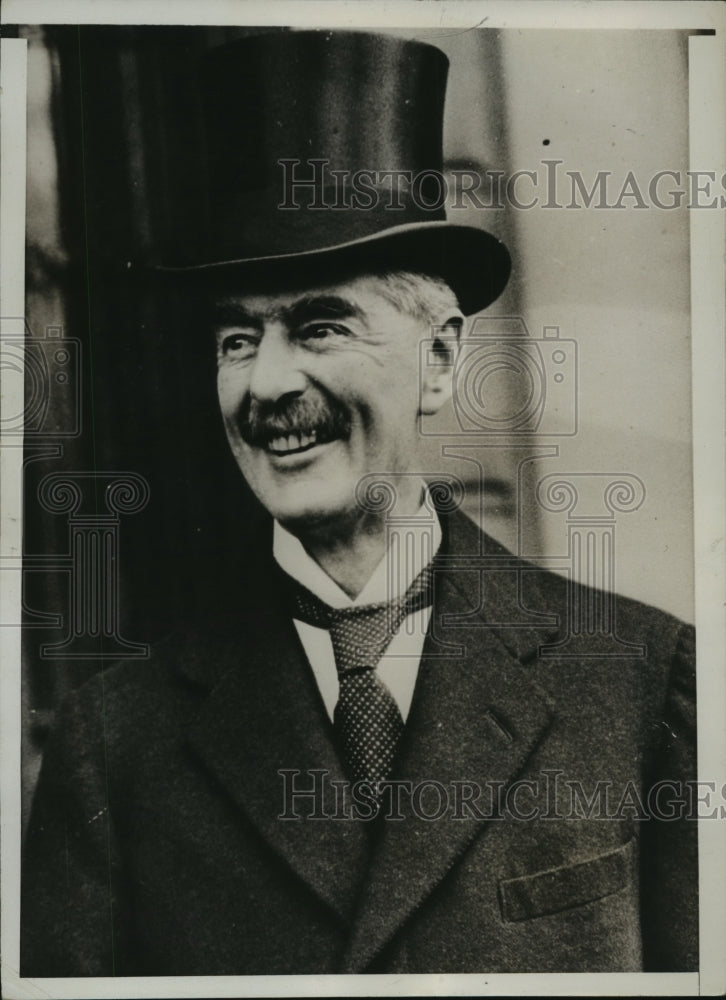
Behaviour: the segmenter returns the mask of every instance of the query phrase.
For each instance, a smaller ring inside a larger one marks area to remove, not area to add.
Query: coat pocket
[[[613,851],[574,864],[514,878],[499,880],[499,896],[502,915],[505,921],[512,922],[543,916],[586,904],[615,893],[626,885],[630,879],[636,841],[632,838],[628,843]]]

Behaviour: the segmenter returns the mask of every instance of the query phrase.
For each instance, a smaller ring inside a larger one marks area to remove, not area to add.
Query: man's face
[[[419,472],[417,418],[420,411],[419,342],[431,334],[427,325],[399,311],[381,295],[375,277],[362,277],[345,283],[286,292],[219,297],[215,305],[219,398],[227,436],[240,469],[262,503],[275,518],[292,529],[360,518],[355,496],[356,485],[368,473]]]

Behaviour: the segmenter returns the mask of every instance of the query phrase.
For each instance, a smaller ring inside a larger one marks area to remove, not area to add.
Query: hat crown
[[[375,172],[441,170],[443,113],[448,61],[439,49],[421,42],[362,32],[320,31],[283,31],[241,39],[210,51],[202,63],[202,80],[210,175],[213,179],[218,212],[227,213],[232,192],[268,190],[283,201],[285,173],[280,161],[301,161],[298,167],[288,167],[287,177],[313,177],[309,162],[314,159],[328,161],[325,178],[333,184],[332,169],[350,174],[363,170]]]

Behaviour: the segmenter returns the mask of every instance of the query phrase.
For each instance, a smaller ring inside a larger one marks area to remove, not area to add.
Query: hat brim
[[[232,276],[254,282],[285,281],[288,277],[297,281],[309,275],[319,277],[321,270],[326,276],[353,270],[376,271],[396,269],[424,273],[442,278],[454,290],[464,315],[470,315],[485,308],[497,299],[506,286],[511,270],[511,259],[506,246],[492,234],[472,226],[452,224],[445,220],[404,224],[347,242],[295,253],[217,260],[179,266],[155,265],[154,271],[170,274],[208,276],[226,280]]]

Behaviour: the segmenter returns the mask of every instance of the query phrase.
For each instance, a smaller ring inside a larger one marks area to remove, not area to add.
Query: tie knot
[[[394,635],[408,615],[432,604],[432,570],[428,566],[413,582],[405,594],[390,601],[335,609],[326,604],[295,581],[291,581],[292,614],[306,623],[330,630],[338,674],[361,669],[374,669]]]

